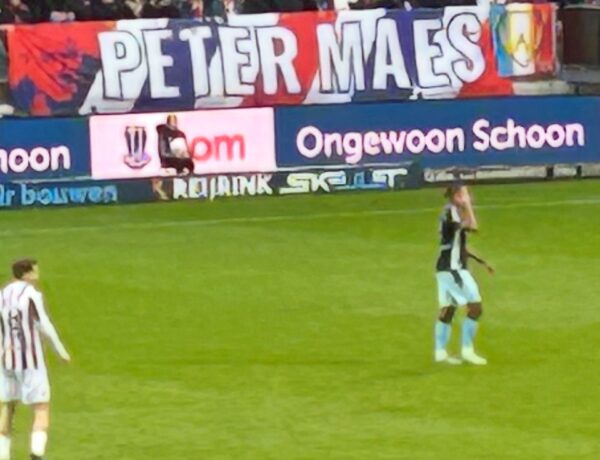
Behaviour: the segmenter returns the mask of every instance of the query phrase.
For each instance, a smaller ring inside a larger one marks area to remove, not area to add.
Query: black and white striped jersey
[[[467,269],[466,230],[462,228],[462,222],[458,209],[455,205],[449,204],[444,207],[441,217],[439,229],[440,233],[440,251],[436,267],[437,271],[451,271]]]
[[[42,295],[30,284],[24,281],[14,281],[2,289],[0,293],[0,355],[1,367],[7,370],[16,371],[45,368],[45,362],[40,333],[49,339],[59,355],[64,357],[68,355],[60,339],[45,310]]]

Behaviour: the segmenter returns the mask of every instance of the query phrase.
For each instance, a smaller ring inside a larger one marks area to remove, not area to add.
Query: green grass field
[[[40,259],[45,293],[51,314],[75,360],[72,366],[61,366],[53,355],[49,357],[54,404],[48,458],[67,460],[220,459],[252,460],[493,459],[600,459],[599,327],[600,312],[600,181],[481,186],[474,189],[481,230],[470,242],[498,268],[494,278],[474,267],[484,295],[484,310],[477,348],[491,363],[486,367],[450,367],[432,363],[433,323],[437,310],[433,268],[437,252],[437,216],[443,203],[439,190],[224,200],[211,203],[189,202],[130,206],[2,212],[0,261],[5,278],[12,259],[29,254]],[[17,460],[27,458],[29,414],[21,407],[14,442]],[[453,346],[457,350],[459,321],[454,327]]]

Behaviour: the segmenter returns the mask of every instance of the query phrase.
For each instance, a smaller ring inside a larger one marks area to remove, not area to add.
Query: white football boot
[[[474,365],[487,365],[487,360],[481,356],[477,355],[472,347],[464,347],[461,354],[464,361]]]
[[[442,363],[442,362],[453,365],[458,365],[463,364],[461,360],[455,357],[450,356],[445,349],[441,349],[439,350],[435,350],[435,358],[434,358],[436,363]]]

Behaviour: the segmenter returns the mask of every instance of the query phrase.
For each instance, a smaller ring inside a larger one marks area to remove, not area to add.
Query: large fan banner
[[[8,34],[10,63],[9,76],[13,99],[20,110],[35,115],[84,115],[98,113],[154,112],[211,108],[346,103],[364,101],[468,97],[513,94],[512,77],[552,72],[554,67],[554,10],[552,5],[528,5],[528,13],[511,16],[510,10],[497,10],[491,24],[489,7],[450,7],[442,9],[392,10],[381,9],[357,11],[230,16],[226,22],[158,19],[126,21],[16,26]],[[503,70],[501,75],[496,68],[499,62]]]

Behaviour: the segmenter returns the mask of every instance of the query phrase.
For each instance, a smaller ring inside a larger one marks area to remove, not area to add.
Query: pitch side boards
[[[154,193],[152,181],[115,181],[69,180],[57,180],[38,182],[20,182],[0,183],[0,209],[36,207],[56,207],[127,203],[136,203],[153,201],[160,198]]]
[[[93,179],[128,179],[154,177],[174,174],[173,168],[164,161],[166,156],[183,156],[192,160],[195,174],[268,172],[276,170],[273,108],[250,109],[197,111],[95,116],[90,118],[91,169]]]
[[[423,168],[444,168],[456,166],[473,167],[492,165],[531,165],[564,163],[568,164],[600,162],[600,143],[598,126],[600,126],[600,99],[579,97],[522,97],[516,98],[365,104],[343,106],[322,106],[283,108],[277,110],[275,116],[277,163],[278,167],[290,167],[379,164],[391,164],[401,161],[420,161]]]
[[[88,124],[88,119],[62,118],[60,119],[0,119],[0,182],[24,180],[57,179],[61,178],[90,177],[90,154]]]
[[[416,101],[280,108],[255,108],[93,116],[89,118],[0,119],[0,208],[182,199],[334,192],[349,190],[395,189],[420,187],[423,173],[461,168],[479,172],[488,167],[505,167],[600,164],[600,98],[563,96],[441,101]],[[184,158],[193,170],[179,171],[165,160],[166,153]]]

